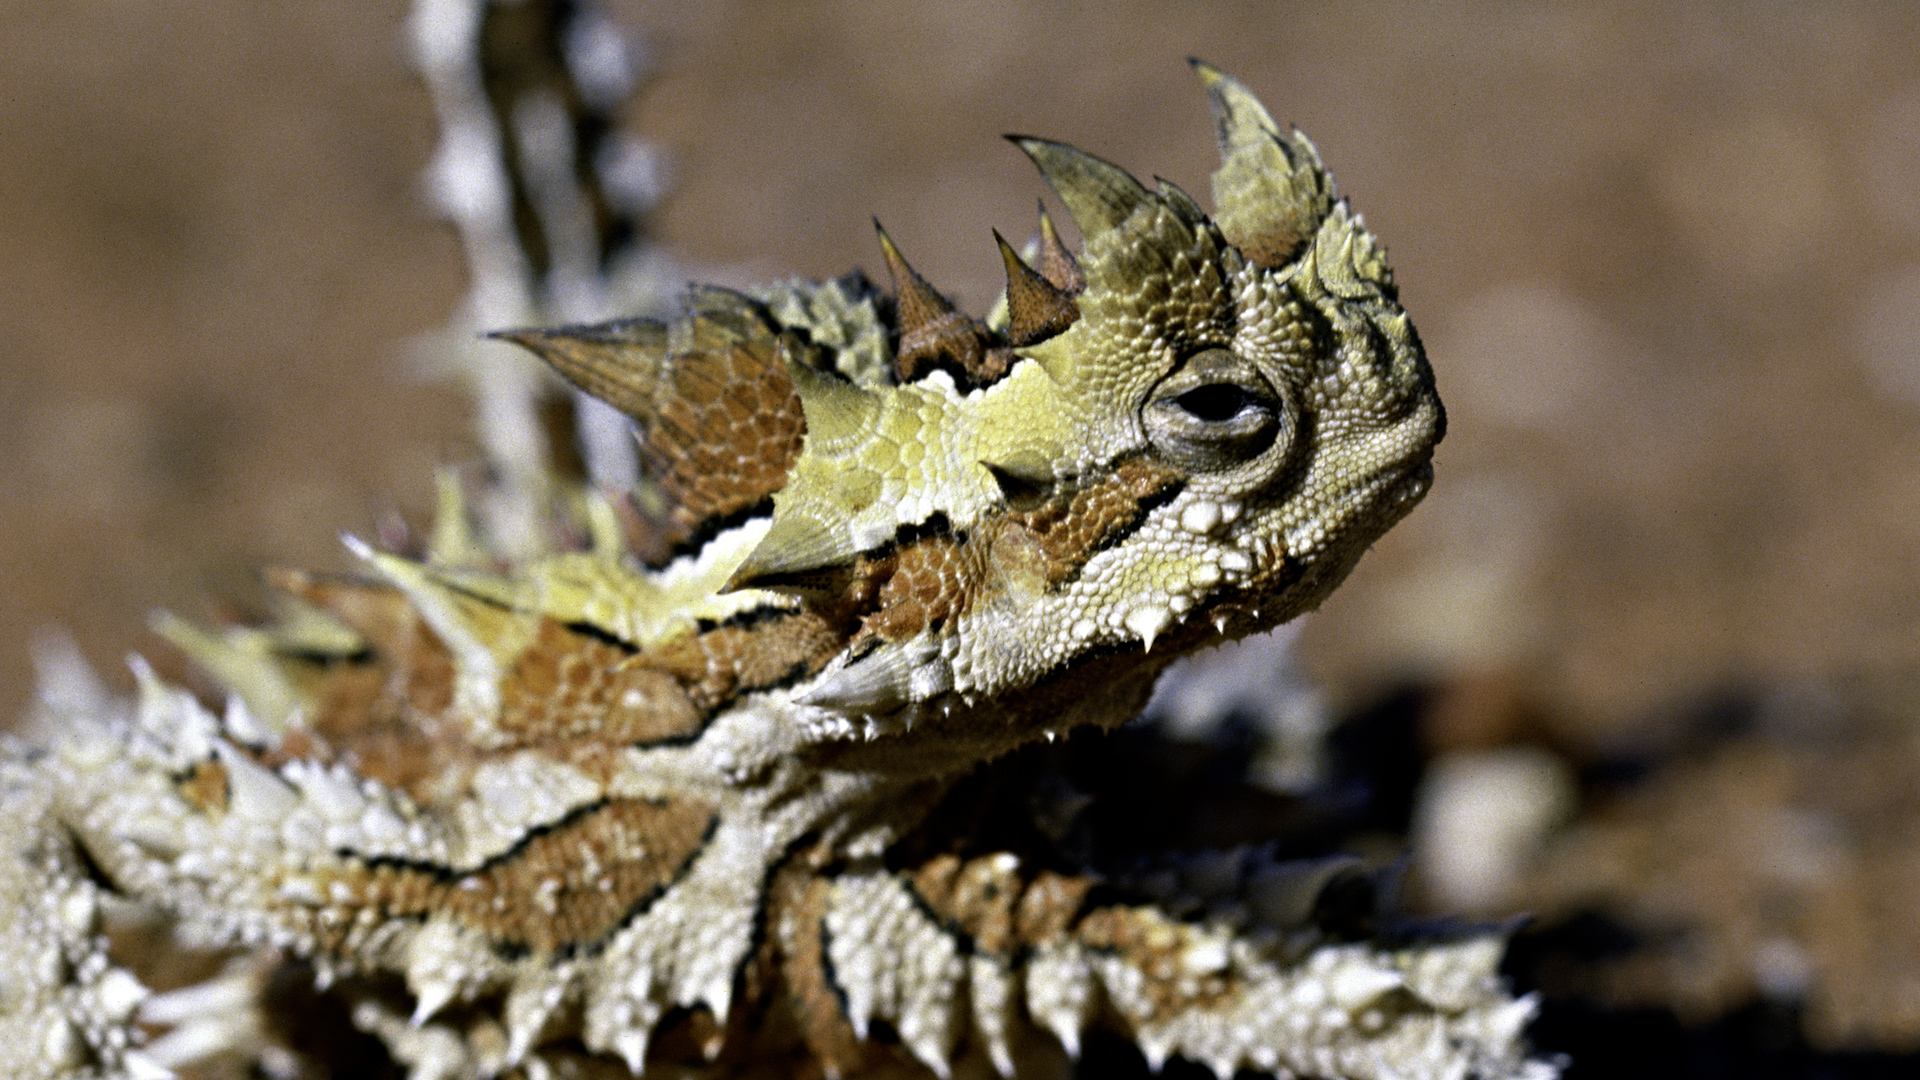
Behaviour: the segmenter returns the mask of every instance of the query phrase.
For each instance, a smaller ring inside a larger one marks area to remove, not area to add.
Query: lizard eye
[[[1253,399],[1245,388],[1229,383],[1208,383],[1182,393],[1173,402],[1191,416],[1203,422],[1213,424],[1229,422],[1254,405]]]
[[[1274,442],[1281,430],[1284,411],[1280,397],[1253,365],[1224,348],[1198,352],[1157,387],[1145,408],[1144,419],[1149,439],[1156,451],[1170,462],[1193,470],[1212,471],[1230,468],[1260,455]]]

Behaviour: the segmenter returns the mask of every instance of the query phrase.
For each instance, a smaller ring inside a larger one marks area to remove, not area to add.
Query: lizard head
[[[1017,739],[1089,719],[1117,723],[1111,685],[1139,697],[1165,663],[1192,648],[1269,628],[1319,605],[1368,546],[1424,496],[1445,415],[1379,245],[1338,195],[1313,146],[1299,132],[1283,132],[1240,82],[1196,62],[1216,119],[1223,162],[1213,176],[1214,215],[1169,182],[1150,190],[1118,167],[1060,143],[1015,137],[1063,202],[1084,239],[1076,258],[1045,219],[1028,260],[1000,241],[1009,281],[1005,299],[984,322],[964,315],[916,274],[882,231],[881,246],[896,287],[890,299],[857,282],[781,286],[751,297],[711,290],[696,293],[690,315],[667,329],[648,323],[518,335],[577,382],[638,419],[643,448],[694,538],[742,521],[755,531],[725,563],[722,596],[766,596],[822,614],[835,645],[791,690],[803,721],[827,736],[899,734],[930,718],[991,707]],[[717,481],[713,461],[694,469],[689,455],[715,444],[755,447]]]
[[[1368,546],[1424,496],[1445,419],[1421,345],[1397,297],[1381,248],[1334,188],[1312,144],[1298,132],[1283,134],[1242,84],[1196,61],[1216,116],[1223,161],[1213,178],[1214,219],[1169,181],[1150,191],[1119,168],[1069,147],[1036,139],[1016,139],[1055,188],[1084,236],[1076,318],[1061,332],[1020,351],[1035,371],[1026,395],[985,396],[980,404],[982,457],[1005,490],[1108,492],[1107,497],[1079,497],[1091,518],[1080,527],[1096,537],[1067,590],[1080,604],[1050,613],[1052,632],[1109,645],[1134,640],[1151,653],[1157,639],[1193,622],[1232,637],[1272,627],[1320,604]]]

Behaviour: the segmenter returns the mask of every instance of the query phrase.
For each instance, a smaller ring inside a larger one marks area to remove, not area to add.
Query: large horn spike
[[[632,319],[592,326],[545,329],[521,329],[493,332],[488,337],[514,342],[537,355],[571,383],[636,420],[651,413],[648,403],[656,391],[659,356],[667,346],[667,329],[662,323],[645,319]]]
[[[1219,141],[1223,154],[1238,147],[1255,143],[1265,138],[1276,139],[1281,137],[1280,129],[1264,106],[1240,81],[1197,58],[1189,58],[1189,63],[1207,91],[1215,116]]]
[[[1129,174],[1117,166],[1065,144],[1031,137],[1009,136],[1032,160],[1067,207],[1084,237],[1089,240],[1120,225],[1137,209],[1152,202],[1152,195]]]
[[[1039,271],[1051,284],[1068,293],[1076,295],[1085,289],[1086,278],[1075,257],[1062,241],[1043,201],[1039,207],[1040,246],[1039,251]]]
[[[905,259],[876,217],[874,227],[893,282],[898,326],[903,337],[935,323],[956,310],[954,305],[930,285]]]
[[[1215,117],[1222,162],[1212,177],[1216,222],[1224,236],[1257,265],[1272,267],[1287,264],[1312,237],[1334,202],[1333,184],[1312,144],[1297,130],[1284,134],[1258,99],[1238,80],[1195,58],[1190,63],[1206,90]]]
[[[1170,180],[1156,176],[1157,192],[1161,199],[1191,224],[1197,224],[1207,220],[1207,216],[1190,194]]]
[[[1003,349],[997,350],[987,329],[953,305],[911,268],[876,218],[876,232],[894,284],[896,320],[899,335],[894,358],[895,373],[901,382],[914,382],[936,369],[946,369],[963,389],[990,384],[1004,375],[1010,360]]]
[[[996,229],[993,234],[1003,259],[1007,280],[1008,325],[1007,334],[1009,342],[1016,347],[1028,346],[1063,332],[1079,318],[1080,312],[1071,295],[1027,265]]]

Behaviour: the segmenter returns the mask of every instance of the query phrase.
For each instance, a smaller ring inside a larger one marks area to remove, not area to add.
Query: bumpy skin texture
[[[590,542],[509,566],[490,556],[451,488],[431,548],[419,559],[364,548],[365,579],[281,575],[290,613],[277,628],[211,634],[169,622],[166,632],[230,689],[224,715],[152,679],[127,703],[58,665],[36,723],[43,746],[0,758],[12,938],[0,953],[0,1055],[14,1076],[138,1076],[212,1046],[262,1056],[272,1042],[246,1000],[184,1023],[146,1052],[128,1035],[143,991],[106,959],[97,924],[105,897],[157,908],[186,940],[309,964],[413,1077],[593,1076],[705,1068],[716,1075],[1047,1075],[1064,1069],[1091,1025],[1120,1029],[1156,1063],[1176,1052],[1213,1066],[1328,1076],[1550,1076],[1519,1047],[1531,1003],[1508,998],[1496,977],[1497,934],[1394,945],[1335,940],[1300,916],[1263,927],[1176,919],[1027,852],[941,850],[938,804],[958,776],[1025,743],[1133,716],[1166,663],[1193,649],[1268,628],[1317,606],[1369,545],[1425,494],[1444,414],[1377,243],[1339,199],[1306,138],[1282,132],[1241,85],[1201,65],[1224,151],[1210,219],[1178,188],[1146,189],[1118,168],[1060,144],[1021,139],[1086,238],[1076,259],[1045,221],[1033,267],[1006,246],[1009,297],[984,323],[954,310],[881,235],[894,294],[848,281],[694,293],[682,319],[506,334],[636,421],[659,531],[678,554],[651,569],[634,565],[614,506],[586,498],[568,530]],[[1286,908],[1284,874],[1254,904]],[[179,996],[147,1020],[181,1021]]]

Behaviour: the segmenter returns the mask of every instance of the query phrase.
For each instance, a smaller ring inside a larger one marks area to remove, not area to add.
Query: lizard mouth
[[[1434,479],[1434,464],[1431,457],[1424,457],[1392,471],[1360,480],[1333,498],[1347,522],[1367,516],[1367,512],[1399,507],[1402,516],[1426,495]]]
[[[1343,533],[1359,522],[1376,520],[1380,515],[1390,515],[1390,524],[1401,519],[1423,498],[1431,486],[1434,474],[1430,457],[1359,481],[1349,486],[1330,501],[1337,511],[1333,516],[1345,525],[1337,531]]]
[[[1430,458],[1426,458],[1401,470],[1386,492],[1392,501],[1412,504],[1422,498],[1431,487],[1434,475],[1433,465]]]

